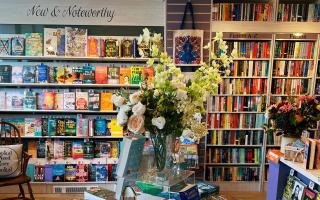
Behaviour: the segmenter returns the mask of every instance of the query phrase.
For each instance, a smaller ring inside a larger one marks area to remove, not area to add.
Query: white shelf
[[[45,87],[58,88],[139,88],[140,86],[135,84],[131,85],[117,84],[68,84],[50,83],[0,83],[0,87],[12,87],[35,88]]]
[[[312,181],[317,184],[320,185],[320,170],[306,170],[303,163],[294,163],[290,161],[288,161],[283,158],[282,158],[279,160],[283,163],[296,171]]]
[[[0,113],[4,114],[9,113],[44,113],[49,114],[66,113],[81,114],[79,113],[86,114],[116,114],[119,112],[117,111],[98,111],[80,110],[0,110]]]
[[[224,111],[211,111],[207,113],[212,114],[265,114],[265,112],[249,111],[234,111],[230,112]]]
[[[260,163],[205,163],[205,165],[209,165],[220,166],[239,166],[237,165],[242,166],[258,166],[262,164]]]
[[[228,76],[226,77],[222,77],[220,78],[227,79],[268,79],[268,77],[266,76]]]
[[[220,145],[210,144],[205,145],[208,147],[225,147],[240,148],[259,148],[263,146],[261,145],[234,145],[236,144],[232,145],[233,144],[225,145]]]
[[[313,61],[314,59],[299,58],[274,58],[274,60],[287,61]]]
[[[42,139],[40,138],[49,139],[121,139],[124,137],[122,136],[21,136],[21,138],[26,139]]]
[[[286,77],[278,76],[274,76],[271,78],[278,79],[312,79],[312,77]]]
[[[149,58],[134,58],[130,57],[126,58],[126,57],[121,58],[117,58],[97,57],[79,57],[59,56],[0,56],[0,60],[28,60],[43,61],[47,60],[48,61],[88,61],[107,62],[145,62],[149,60]],[[155,59],[156,61],[159,59]]]

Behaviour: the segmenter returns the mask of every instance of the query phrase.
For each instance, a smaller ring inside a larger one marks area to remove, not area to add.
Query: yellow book
[[[216,144],[216,137],[217,131],[215,129],[213,132],[212,144]]]
[[[113,109],[113,104],[111,99],[112,97],[112,93],[108,92],[102,92],[100,97],[101,101],[100,108],[101,111],[112,111]]]
[[[254,149],[254,159],[255,163],[258,163],[258,154],[257,156],[258,152],[258,149]]]
[[[294,58],[298,58],[299,57],[300,47],[300,42],[296,42],[295,45],[294,54]]]
[[[227,112],[232,112],[232,106],[233,108],[232,103],[232,99],[233,97],[232,96],[228,96],[227,99]]]
[[[108,123],[108,127],[110,131],[111,135],[111,136],[116,137],[123,137],[123,127],[118,125],[117,119],[112,119],[110,123]]]

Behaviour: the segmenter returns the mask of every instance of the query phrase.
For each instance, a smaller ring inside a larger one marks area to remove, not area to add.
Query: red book
[[[311,53],[313,45],[313,43],[311,42],[309,42],[308,45],[307,58],[310,59],[311,57]]]
[[[96,66],[95,71],[95,79],[97,84],[107,84],[107,74],[108,68],[105,66]]]
[[[154,68],[152,67],[144,67],[143,70],[143,80],[148,80],[146,81],[151,82],[153,78],[154,74]]]

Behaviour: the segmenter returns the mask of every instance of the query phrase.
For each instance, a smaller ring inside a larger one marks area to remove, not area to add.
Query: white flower
[[[164,128],[166,121],[164,117],[160,116],[161,117],[153,118],[152,119],[152,125],[156,126],[157,128],[161,130],[162,129]]]
[[[147,87],[150,91],[150,89],[154,89],[154,84],[152,83],[148,83]]]
[[[231,56],[236,58],[238,55],[237,49],[233,49],[231,53]]]
[[[125,100],[126,99],[121,96],[116,94],[113,94],[111,99],[114,105],[118,107],[122,106],[124,104]]]
[[[117,121],[120,126],[122,126],[126,124],[128,120],[128,117],[126,113],[125,112],[121,112],[121,110],[117,115]]]
[[[141,134],[145,132],[144,121],[144,117],[140,115],[141,116],[135,115],[133,115],[129,118],[128,123],[128,130],[136,134]]]
[[[154,60],[155,59],[152,58],[148,59],[147,64],[149,66],[153,66],[154,62]]]
[[[142,115],[144,114],[146,110],[146,106],[144,105],[140,102],[138,102],[134,107],[133,105],[132,112],[136,115]]]
[[[209,49],[211,45],[211,42],[207,42],[209,43],[202,48],[204,49]]]
[[[150,37],[150,32],[148,28],[144,28],[143,31],[143,40],[145,43],[149,43]]]
[[[121,112],[127,113],[131,110],[130,106],[125,104],[125,105],[120,106],[119,109],[120,107],[119,112]]]
[[[194,134],[190,129],[185,129],[184,131],[183,129],[182,137],[187,138],[191,138],[195,135]]]
[[[139,48],[139,50],[138,48],[139,54],[142,58],[145,57],[144,52],[143,50]]]
[[[177,89],[181,89],[185,87],[186,85],[182,82],[172,82],[172,84],[173,88]]]
[[[193,115],[193,116],[195,120],[199,123],[200,123],[202,118],[201,113],[198,112]]]
[[[228,68],[225,73],[226,73],[227,76],[229,76],[231,72]]]
[[[188,98],[187,93],[187,91],[180,89],[179,88],[176,92],[176,98],[179,100],[186,100]]]
[[[141,99],[142,92],[140,91],[138,91],[134,93],[129,96],[130,101],[133,105],[134,104],[138,103]]]
[[[154,92],[154,96],[157,97],[160,95],[160,91],[157,89],[155,89]]]
[[[141,44],[143,40],[143,35],[142,37],[141,33],[138,39],[137,44],[140,45]]]
[[[156,42],[160,42],[162,38],[161,33],[157,34],[158,33],[154,33],[153,37],[153,41]]]
[[[152,45],[151,49],[152,55],[152,57],[157,57],[159,53],[159,49],[157,45]]]

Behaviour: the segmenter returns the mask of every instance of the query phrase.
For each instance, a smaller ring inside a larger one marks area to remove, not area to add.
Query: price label
[[[290,175],[293,176],[295,171],[292,169],[290,171]]]
[[[309,188],[313,190],[314,188],[314,183],[315,182],[311,181],[309,183]]]

